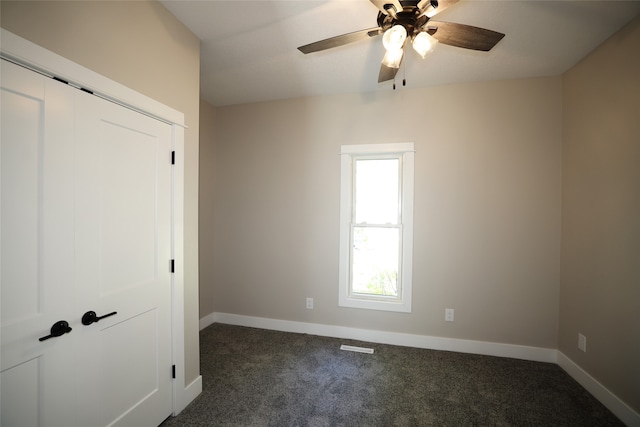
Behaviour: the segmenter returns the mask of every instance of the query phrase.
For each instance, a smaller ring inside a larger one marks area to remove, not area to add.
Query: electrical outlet
[[[586,336],[583,335],[579,333],[578,336],[578,348],[584,352],[586,352]]]
[[[453,322],[454,320],[454,309],[450,309],[449,308],[445,309],[445,321],[449,322]]]
[[[313,309],[314,302],[313,298],[307,297],[306,300],[306,308],[309,309]]]

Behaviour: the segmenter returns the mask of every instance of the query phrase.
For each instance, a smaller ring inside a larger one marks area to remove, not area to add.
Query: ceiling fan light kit
[[[404,44],[407,37],[407,32],[405,28],[401,25],[395,25],[384,32],[383,39],[383,45],[387,51],[392,50],[397,50],[402,48]]]
[[[383,34],[383,44],[386,50],[380,69],[378,83],[394,80],[404,55],[404,47],[408,40],[412,41],[413,49],[423,58],[433,51],[438,42],[452,46],[469,49],[484,51],[489,51],[503,38],[504,34],[490,30],[463,24],[431,21],[431,18],[459,1],[457,0],[370,0],[379,10],[377,19],[378,27],[367,29],[330,38],[299,47],[300,51],[305,54],[321,51]]]
[[[402,60],[404,52],[402,48],[398,48],[400,49],[387,50],[381,63],[390,68],[398,69]]]
[[[427,32],[423,31],[414,37],[412,44],[415,51],[424,59],[427,55],[433,51],[438,43],[438,40],[431,36]]]

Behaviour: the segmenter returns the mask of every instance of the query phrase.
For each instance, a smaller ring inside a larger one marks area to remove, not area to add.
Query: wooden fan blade
[[[380,27],[373,28],[362,30],[333,37],[302,46],[297,48],[303,53],[307,54],[337,47],[362,40],[382,34],[383,32]]]
[[[382,64],[381,65],[379,73],[378,83],[384,82],[386,81],[393,80],[399,69],[400,68],[395,68],[387,67],[386,65]]]
[[[437,0],[438,6],[435,8],[431,6],[431,0],[421,0],[417,6],[419,10],[423,11],[423,15],[425,15],[430,18],[441,12],[446,9],[452,5],[457,3],[460,0]]]
[[[490,51],[505,35],[501,33],[477,27],[462,24],[445,22],[439,22],[429,21],[428,25],[429,33],[440,42],[449,45],[469,49],[484,51]],[[430,29],[434,26],[438,28],[434,31]]]

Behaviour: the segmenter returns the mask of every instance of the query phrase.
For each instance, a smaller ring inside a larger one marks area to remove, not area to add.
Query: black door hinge
[[[170,265],[170,272],[173,273],[175,272],[175,261],[176,260],[172,259]]]
[[[171,156],[171,164],[174,165],[175,165],[175,151],[172,151]]]
[[[172,378],[175,379],[176,377],[176,365],[172,365]]]

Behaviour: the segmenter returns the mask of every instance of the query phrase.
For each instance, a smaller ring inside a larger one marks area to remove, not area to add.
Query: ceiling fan
[[[404,56],[404,49],[410,41],[414,49],[423,58],[434,49],[435,45],[439,42],[449,45],[463,48],[484,51],[489,51],[503,38],[504,34],[490,30],[462,24],[436,21],[431,20],[435,15],[459,1],[457,0],[370,0],[379,10],[377,18],[377,27],[362,30],[337,36],[302,46],[297,48],[305,54],[321,51],[377,36],[383,34],[383,44],[386,50],[381,66],[378,79],[379,83],[394,79]]]

